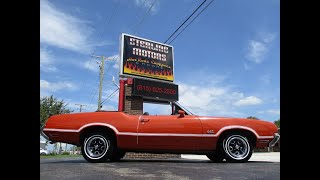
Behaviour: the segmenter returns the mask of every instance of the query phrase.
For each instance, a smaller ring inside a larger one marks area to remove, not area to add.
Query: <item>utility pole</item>
[[[80,113],[82,111],[82,107],[87,105],[81,104],[76,104],[74,105],[79,105],[80,107]]]
[[[100,71],[100,81],[99,90],[98,105],[98,110],[97,108],[98,112],[100,110],[102,106],[101,101],[102,92],[102,88],[104,73],[104,63],[105,59],[110,60],[112,60],[112,58],[110,58],[103,56],[98,56],[92,55],[92,57],[99,58],[101,58],[101,65],[99,65]]]

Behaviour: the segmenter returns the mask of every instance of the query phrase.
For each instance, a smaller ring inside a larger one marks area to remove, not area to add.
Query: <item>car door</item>
[[[200,120],[196,116],[188,115],[184,115],[184,117],[179,117],[179,115],[142,115],[139,120],[138,131],[138,146],[140,149],[155,150],[196,150],[200,143],[202,135],[202,128]]]

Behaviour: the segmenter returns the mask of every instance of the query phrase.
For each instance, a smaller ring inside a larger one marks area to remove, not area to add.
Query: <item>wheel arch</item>
[[[82,128],[79,133],[79,144],[81,145],[84,140],[88,134],[92,133],[93,132],[102,132],[106,133],[106,134],[111,136],[114,140],[115,145],[117,148],[117,132],[115,128],[112,128],[112,126],[110,126],[99,124],[101,125],[93,125]]]
[[[240,128],[229,128],[231,129],[227,129],[223,131],[219,134],[217,143],[221,142],[224,138],[226,136],[230,134],[239,134],[243,135],[248,138],[248,139],[254,148],[255,147],[256,147],[257,140],[258,138],[255,132],[252,131],[252,130]]]

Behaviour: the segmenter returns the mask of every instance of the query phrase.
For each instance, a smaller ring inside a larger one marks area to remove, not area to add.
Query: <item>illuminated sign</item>
[[[178,85],[170,83],[160,82],[153,81],[135,78],[133,82],[132,94],[136,96],[142,96],[143,98],[150,99],[159,100],[174,101],[178,101]]]
[[[162,80],[172,82],[174,81],[173,55],[173,47],[169,45],[164,44],[126,34],[122,34],[121,39],[121,48],[120,53],[121,57],[120,70],[120,76],[132,76],[158,80]]]

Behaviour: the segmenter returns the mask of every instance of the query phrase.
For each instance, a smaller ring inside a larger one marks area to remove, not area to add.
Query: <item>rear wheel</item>
[[[222,141],[219,140],[217,143],[216,150],[213,152],[211,152],[206,155],[211,161],[216,162],[221,162],[225,159],[224,156],[222,145]]]
[[[222,152],[215,151],[217,152],[212,152],[207,154],[206,156],[212,161],[215,162],[222,162],[224,158],[223,157],[221,153]]]
[[[82,145],[81,147],[81,151],[84,158],[89,162],[96,163],[100,162],[104,162],[111,158],[111,156],[113,152],[114,146],[114,142],[112,138],[113,137],[111,137],[105,133],[99,132],[95,132],[93,133],[89,133],[84,140]]]

